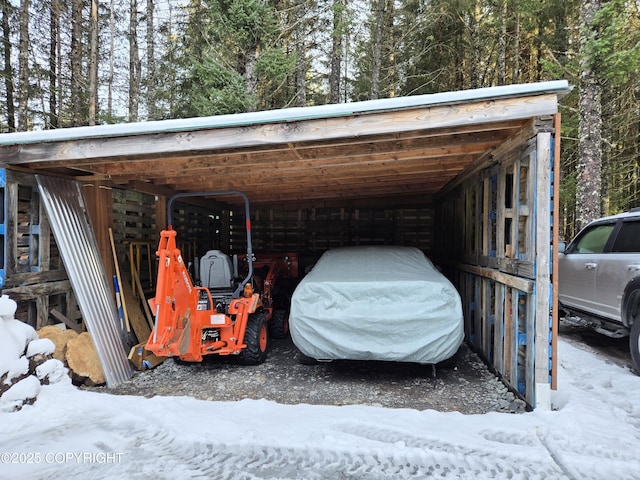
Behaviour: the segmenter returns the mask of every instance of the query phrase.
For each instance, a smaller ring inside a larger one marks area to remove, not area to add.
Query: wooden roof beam
[[[134,135],[15,145],[2,148],[0,152],[0,162],[15,165],[39,163],[45,158],[50,160],[81,161],[97,157],[95,152],[101,152],[103,158],[132,158],[143,155],[149,157],[175,154],[181,152],[210,152],[215,149],[253,147],[269,144],[284,144],[315,141],[322,131],[322,138],[327,140],[353,138],[368,135],[382,135],[416,130],[416,125],[436,125],[440,128],[448,128],[462,125],[487,124],[535,117],[557,111],[557,93],[545,93],[531,97],[502,97],[457,104],[442,104],[382,112],[378,111],[341,116],[238,126],[222,127],[192,131],[145,133]]]

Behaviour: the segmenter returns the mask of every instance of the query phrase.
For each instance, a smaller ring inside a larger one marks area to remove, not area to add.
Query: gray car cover
[[[289,322],[292,339],[297,348],[308,357],[325,360],[336,359],[397,361],[405,362],[437,363],[453,356],[461,345],[464,335],[461,299],[456,289],[419,249],[410,247],[367,246],[339,248],[325,252],[310,272],[298,285],[292,297]]]

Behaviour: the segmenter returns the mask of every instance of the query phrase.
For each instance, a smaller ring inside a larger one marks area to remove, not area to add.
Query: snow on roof
[[[283,109],[192,118],[67,128],[48,130],[0,134],[0,145],[8,145],[57,141],[65,141],[100,137],[148,134],[185,131],[267,123],[290,122],[328,117],[334,117],[364,114],[391,110],[421,108],[438,105],[480,101],[495,98],[538,95],[550,93],[565,95],[572,89],[566,80],[553,81],[492,87],[458,91],[355,102],[304,107],[296,107]]]

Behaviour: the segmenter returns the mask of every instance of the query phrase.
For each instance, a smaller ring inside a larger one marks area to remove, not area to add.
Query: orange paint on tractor
[[[172,230],[163,230],[161,234],[160,244],[157,252],[159,266],[156,296],[149,301],[156,318],[154,328],[147,342],[146,349],[160,356],[176,356],[186,361],[201,361],[204,355],[215,353],[221,355],[239,354],[245,346],[243,342],[248,316],[263,307],[258,294],[252,294],[249,298],[243,297],[235,299],[231,302],[227,314],[217,312],[208,288],[194,286],[182,258],[180,250],[176,246],[176,232]],[[218,333],[207,340],[204,331],[215,327]]]
[[[247,265],[247,276],[241,281],[235,281],[233,288],[229,287],[221,296],[220,289],[216,289],[216,295],[212,295],[214,289],[194,284],[176,243],[176,231],[172,229],[170,220],[167,230],[162,230],[157,252],[158,272],[155,297],[148,301],[155,315],[154,326],[146,344],[146,349],[158,356],[173,356],[185,361],[198,362],[206,355],[238,355],[243,364],[261,364],[266,358],[270,329],[274,337],[285,335],[288,330],[288,312],[278,311],[275,316],[274,287],[278,278],[296,278],[298,273],[298,260],[295,254],[276,255],[268,254],[261,256],[261,260],[255,260],[251,248],[250,223],[247,219],[247,254],[241,257]],[[201,195],[238,194],[245,199],[245,214],[249,216],[248,200],[243,193],[235,191],[203,192],[191,196]],[[169,213],[174,199],[189,194],[178,194],[169,201]],[[272,325],[267,329],[269,320]]]

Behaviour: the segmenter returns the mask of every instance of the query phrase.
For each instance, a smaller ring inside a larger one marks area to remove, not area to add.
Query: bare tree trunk
[[[498,85],[505,85],[506,79],[506,56],[507,34],[508,10],[508,0],[502,0],[501,7],[500,24],[500,28],[498,42],[497,76],[497,81]]]
[[[576,204],[576,229],[580,229],[590,221],[601,216],[601,169],[602,147],[602,107],[601,103],[602,89],[594,69],[594,60],[589,53],[589,43],[596,38],[597,32],[592,25],[596,15],[600,8],[600,0],[582,0],[581,7],[580,64],[579,133],[579,153]]]
[[[96,124],[97,98],[98,74],[98,0],[91,0],[90,44],[89,73],[89,87],[88,124],[92,126]]]
[[[111,120],[113,116],[113,90],[115,63],[115,58],[114,54],[115,50],[115,0],[110,0],[110,39],[109,62],[109,72],[107,90],[108,88],[107,99],[107,117]]]
[[[345,35],[344,44],[344,50],[342,70],[342,100],[341,98],[342,103],[346,103],[349,99],[349,66],[351,61],[350,59],[351,37],[351,25]]]
[[[520,31],[519,12],[518,1],[514,0],[513,6],[514,14],[514,24],[513,41],[512,70],[511,83],[517,83],[521,81],[520,66],[520,48],[519,37]]]
[[[295,23],[295,47],[297,54],[297,58],[295,72],[295,80],[296,84],[295,93],[295,102],[296,106],[302,107],[306,105],[306,46],[305,41],[306,37],[304,17],[305,17],[305,0],[298,0],[296,4]]]
[[[343,16],[345,6],[343,0],[334,0],[332,5],[333,15],[332,46],[330,64],[331,68],[329,78],[329,104],[335,104],[340,103],[340,87],[342,60],[343,38],[343,31],[344,27]]]
[[[49,75],[49,114],[48,127],[53,129],[58,128],[58,108],[57,99],[58,67],[58,51],[60,39],[60,9],[59,0],[52,0],[50,10],[50,30]]]
[[[20,27],[19,50],[19,86],[18,125],[18,131],[24,131],[28,130],[29,120],[28,114],[30,69],[29,66],[29,49],[30,45],[29,32],[29,16],[30,0],[22,0],[20,8],[20,18],[19,23]]]
[[[148,116],[150,120],[158,119],[157,106],[157,94],[156,90],[157,86],[155,67],[154,31],[154,4],[153,0],[147,0],[146,19],[146,40],[147,72],[146,85],[147,83],[147,102]]]
[[[137,16],[137,0],[130,0],[130,8],[129,43],[130,48],[129,63],[129,121],[134,122],[138,121],[138,116],[141,72],[140,71],[140,63],[138,47],[137,34],[138,21]]]
[[[83,124],[83,100],[82,96],[83,88],[82,60],[83,56],[82,47],[82,16],[83,0],[73,0],[72,13],[72,27],[71,50],[71,84],[72,126],[79,126]]]
[[[532,78],[532,74],[530,71],[529,77],[530,81],[541,81],[543,73],[543,62],[539,60],[543,57],[543,43],[541,37],[541,32],[544,28],[543,22],[540,18],[536,26],[534,35],[532,41],[531,63],[535,66],[535,76]]]
[[[395,19],[395,7],[394,0],[387,0],[387,5],[385,10],[386,14],[386,34],[387,40],[384,44],[388,55],[388,62],[389,68],[387,74],[386,90],[389,98],[395,97],[396,78],[395,49],[394,23]]]
[[[57,51],[56,55],[57,61],[57,66],[56,70],[58,79],[57,84],[57,95],[58,103],[56,121],[56,126],[58,127],[62,126],[62,120],[61,116],[63,107],[62,107],[64,91],[63,82],[61,79],[63,70],[62,41],[60,32],[60,28],[58,28],[58,32]],[[60,17],[65,6],[58,4],[60,8],[58,9],[59,15],[58,22],[60,26]]]
[[[482,19],[481,4],[480,0],[475,0],[473,8],[473,13],[471,16],[471,43],[470,50],[471,48],[470,57],[471,57],[470,72],[471,88],[478,88],[482,85],[482,81],[480,77],[480,53],[481,49],[480,42],[480,27]]]
[[[2,43],[4,52],[4,67],[3,71],[6,91],[7,113],[7,124],[9,132],[16,131],[15,114],[14,92],[13,81],[13,69],[11,64],[10,19],[12,9],[9,0],[0,0],[0,6],[2,13],[2,23],[3,39]]]
[[[248,98],[250,99],[255,97],[257,93],[257,74],[255,68],[256,61],[258,56],[259,46],[250,46],[247,51],[244,61],[244,70],[245,90]],[[254,102],[250,101],[249,104],[248,111],[254,111],[255,109]]]
[[[379,99],[381,62],[382,56],[382,41],[383,31],[384,13],[386,0],[378,0],[376,8],[376,17],[373,44],[373,57],[371,79],[371,92],[370,99]]]
[[[177,90],[176,86],[176,82],[177,75],[175,69],[171,69],[169,80],[170,87],[168,95],[168,111],[170,115],[174,112],[176,95],[175,92]],[[173,36],[173,32],[172,27],[174,23],[173,18],[173,8],[170,2],[168,9],[169,12],[167,38],[171,39]],[[175,47],[171,45],[167,53],[167,58],[170,65],[174,65],[174,57]]]
[[[465,37],[466,32],[465,31],[466,23],[460,18],[456,21],[460,22],[460,28],[456,28],[455,36],[453,41],[454,45],[455,66],[454,71],[455,84],[453,89],[461,89],[468,88],[468,74],[466,73],[468,70],[468,61],[464,45],[466,44]]]

